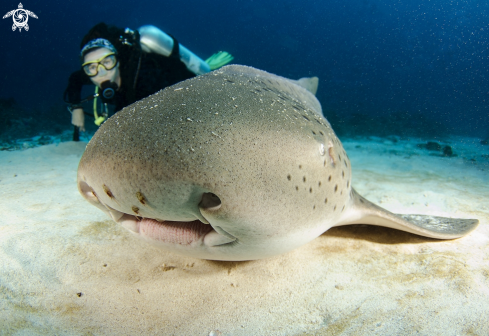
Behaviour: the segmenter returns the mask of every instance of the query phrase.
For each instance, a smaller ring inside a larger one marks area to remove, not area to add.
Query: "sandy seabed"
[[[467,237],[450,241],[439,241],[385,228],[361,225],[333,228],[312,242],[285,255],[263,260],[243,262],[221,262],[192,259],[163,251],[135,238],[82,198],[76,188],[76,169],[86,144],[70,142],[13,152],[0,152],[0,326],[1,335],[270,335],[489,335],[489,148],[478,144],[476,139],[453,138],[450,142],[458,157],[445,158],[418,148],[415,141],[398,141],[372,138],[345,141],[344,146],[352,161],[354,186],[360,194],[391,211],[479,219],[480,226]]]

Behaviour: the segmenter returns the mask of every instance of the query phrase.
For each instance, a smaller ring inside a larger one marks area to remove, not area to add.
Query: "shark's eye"
[[[203,208],[207,210],[217,210],[221,207],[221,202],[220,198],[216,195],[212,193],[204,193],[202,197],[202,199],[199,205],[199,207]]]

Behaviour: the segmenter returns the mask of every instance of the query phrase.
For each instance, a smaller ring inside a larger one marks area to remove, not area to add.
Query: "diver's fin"
[[[306,89],[312,93],[315,96],[318,88],[318,77],[303,77],[305,78],[301,78],[298,80],[293,80],[296,84]]]
[[[230,53],[223,51],[218,51],[220,52],[214,54],[204,61],[209,65],[209,66],[211,70],[214,70],[219,68],[227,64],[233,60],[234,58]]]
[[[352,189],[352,199],[353,203],[348,211],[347,210],[343,219],[336,226],[354,224],[368,224],[382,226],[396,229],[427,237],[439,239],[455,239],[466,235],[475,229],[480,221],[476,219],[469,219],[451,218],[423,215],[398,215],[390,212],[374,204],[367,200]]]

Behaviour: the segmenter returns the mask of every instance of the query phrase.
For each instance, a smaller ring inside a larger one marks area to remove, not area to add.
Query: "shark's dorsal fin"
[[[305,77],[297,80],[293,80],[294,83],[304,88],[310,92],[314,95],[316,95],[318,87],[318,81],[319,81],[318,77]]]

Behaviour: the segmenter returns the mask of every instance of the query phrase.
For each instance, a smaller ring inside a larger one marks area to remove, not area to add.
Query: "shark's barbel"
[[[221,260],[246,260],[264,258],[289,251],[312,240],[333,226],[361,223],[385,226],[432,238],[453,239],[467,234],[477,226],[479,220],[447,218],[417,215],[395,215],[371,203],[356,193],[352,186],[350,161],[341,143],[322,114],[321,107],[314,95],[317,78],[294,81],[249,67],[232,65],[171,86],[122,110],[101,126],[88,145],[79,165],[78,174],[78,189],[88,201],[107,213],[117,222],[139,236],[168,250],[197,258]]]

